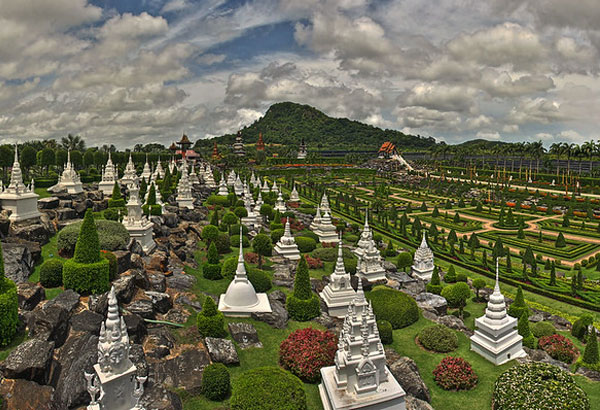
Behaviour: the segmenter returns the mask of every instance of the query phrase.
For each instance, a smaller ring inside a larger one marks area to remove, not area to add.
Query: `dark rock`
[[[145,321],[139,315],[133,314],[126,314],[122,316],[125,322],[130,339],[134,343],[141,344],[144,340],[147,334],[147,329]]]
[[[418,367],[415,362],[415,361],[408,357],[401,357],[400,359],[396,360],[388,365],[391,372],[396,379],[407,393],[419,399],[427,402],[431,402],[431,396],[429,390],[420,375]]]
[[[145,255],[145,254],[141,245],[139,241],[133,238],[131,238],[130,243],[129,243],[127,248],[131,253],[133,255],[141,255],[141,256]]]
[[[175,273],[166,278],[166,284],[170,289],[181,290],[187,290],[193,287],[198,280],[193,275],[181,273]]]
[[[134,295],[136,290],[135,285],[135,277],[132,275],[123,275],[118,279],[112,282],[115,289],[115,293],[118,301],[126,304],[130,302]]]
[[[406,408],[406,410],[434,410],[432,406],[427,402],[414,397],[408,394],[405,398]]]
[[[372,282],[364,278],[362,280],[363,291],[367,292],[371,290],[373,286]],[[358,276],[356,275],[351,275],[351,284],[354,290],[358,289]]]
[[[190,316],[190,315],[186,310],[178,308],[171,308],[165,316],[165,320],[169,321],[170,322],[182,324],[186,323]]]
[[[181,400],[177,394],[164,387],[159,383],[152,383],[148,382],[146,388],[145,386],[144,394],[141,400],[141,404],[147,409],[158,410],[183,410],[183,405]]]
[[[419,294],[425,292],[425,284],[424,282],[420,280],[416,280],[416,281],[409,282],[405,282],[402,284],[402,288],[400,290],[408,294],[413,297],[415,297]]]
[[[280,290],[276,290],[268,294],[268,299],[269,299],[271,303],[275,301],[277,301],[284,305],[286,304],[287,297],[285,293]]]
[[[387,261],[384,261],[382,265],[385,270],[389,272],[397,272],[397,268],[395,264],[391,262]]]
[[[56,347],[60,347],[67,338],[69,330],[69,313],[65,308],[59,305],[51,305],[47,303],[41,307],[38,307],[32,311],[28,319],[29,337],[42,340],[55,342]]]
[[[80,295],[76,292],[70,289],[67,289],[56,297],[46,304],[51,306],[56,305],[60,306],[65,309],[69,313],[71,313],[79,303]]]
[[[24,282],[17,285],[17,292],[18,296],[19,306],[22,310],[33,310],[41,301],[45,299],[45,290],[39,283]]]
[[[162,214],[163,220],[164,220],[164,224],[169,228],[176,228],[179,222],[179,219],[177,215],[178,214],[167,212]]]
[[[0,396],[3,397],[4,405],[2,408],[20,410],[18,409],[52,410],[56,410],[54,403],[54,389],[50,386],[44,386],[32,381],[20,379],[3,379],[0,385]]]
[[[5,270],[5,275],[10,279],[17,284],[27,282],[34,268],[34,261],[31,253],[28,247],[22,244],[7,242],[3,242],[2,247]]]
[[[8,218],[7,214],[3,213],[0,217],[0,233],[3,237],[7,237],[9,234],[10,226],[11,222]]]
[[[173,335],[164,327],[149,329],[148,335],[144,343],[144,350],[147,356],[153,358],[160,359],[168,355],[173,347],[175,346],[176,341]]]
[[[36,242],[42,245],[48,243],[50,237],[53,233],[47,227],[40,223],[26,223],[22,225],[16,224],[11,224],[11,232],[13,236],[20,238],[27,241]]]
[[[126,307],[127,311],[133,314],[136,314],[140,316],[145,319],[155,319],[155,313],[153,307],[152,301],[148,300],[138,300],[133,302]]]
[[[147,276],[147,280],[149,281],[149,288],[155,290],[153,291],[162,292],[166,291],[167,286],[167,282],[164,274],[159,272],[155,273],[156,272],[149,272]]]
[[[46,198],[39,198],[37,204],[38,204],[38,208],[43,209],[55,209],[59,207],[60,202],[59,198],[55,197],[48,197]]]
[[[143,269],[144,263],[142,258],[139,254],[133,253],[131,255],[131,267],[135,269]],[[136,241],[135,241],[136,243],[138,242]]]
[[[125,250],[119,250],[111,252],[116,256],[117,260],[118,272],[120,274],[126,271],[131,268],[131,254],[129,251]]]
[[[600,372],[584,367],[579,367],[575,373],[586,377],[591,380],[596,382],[600,382]]]
[[[550,364],[558,367],[568,372],[570,371],[570,366],[567,364],[558,360],[553,359],[550,355],[543,350],[539,349],[530,349],[524,346],[523,349],[527,353],[530,360],[536,362],[540,362]]]
[[[156,381],[162,383],[167,387],[184,389],[189,394],[196,395],[200,393],[203,371],[204,368],[210,364],[210,358],[206,351],[196,346],[183,347],[180,352],[167,360],[156,363],[153,368]]]
[[[101,315],[105,317],[108,309],[108,292],[104,293],[99,295],[90,295],[88,299],[88,308],[92,311]]]
[[[551,315],[549,319],[554,325],[557,330],[560,331],[570,331],[572,327],[572,325],[570,321],[559,316],[553,315]]]
[[[330,316],[323,310],[319,317],[314,319],[315,322],[320,324],[330,330],[334,330],[337,334],[341,328],[342,324],[342,320]]]
[[[188,296],[184,294],[181,294],[176,298],[175,303],[178,304],[192,307],[194,309],[199,313],[202,309],[202,304],[197,301],[193,300],[191,300]]]
[[[288,320],[289,316],[284,304],[276,300],[270,301],[271,305],[272,313],[252,313],[251,316],[254,320],[258,320],[266,323],[275,328],[282,329],[286,327]]]
[[[166,293],[157,292],[151,291],[146,291],[145,294],[151,299],[153,307],[156,312],[163,314],[167,313],[173,306],[170,296]]]
[[[60,221],[67,221],[72,220],[77,218],[78,216],[77,212],[74,209],[70,208],[61,208],[56,211],[57,213],[57,219]]]
[[[104,195],[103,191],[97,190],[93,190],[95,191],[89,191],[87,192],[87,196],[90,200],[95,201],[100,201],[104,199]]]
[[[89,403],[89,396],[87,392],[87,385],[84,376],[84,372],[90,373],[94,373],[93,366],[97,361],[98,357],[98,337],[90,333],[73,333],[59,350],[53,363],[52,370],[52,380],[51,384],[55,387],[55,396],[56,402],[60,404],[61,408],[72,408]]]
[[[37,382],[41,384],[46,384],[48,379],[54,343],[45,341],[38,339],[30,339],[17,346],[8,356],[0,366],[5,378],[14,379],[24,379]]]
[[[136,367],[136,375],[140,377],[144,377],[148,376],[149,368],[148,364],[146,360],[143,348],[139,343],[130,345],[129,357],[132,362]]]
[[[100,330],[102,322],[103,322],[104,316],[94,312],[90,310],[82,310],[82,311],[72,316],[70,321],[72,330],[90,333],[95,335],[99,335]]]
[[[443,316],[447,314],[447,310],[448,306],[446,299],[443,297],[433,293],[425,292],[416,296],[415,301],[416,299],[417,304],[421,309],[428,310],[433,312],[439,316]]]
[[[194,209],[192,210],[185,208],[184,209],[180,209],[180,213],[181,219],[182,219],[186,221],[198,222],[203,219],[203,214]]]
[[[213,362],[218,362],[223,363],[227,365],[238,364],[239,360],[235,346],[231,340],[227,339],[207,337],[205,339],[205,344],[208,350],[210,357]]]
[[[77,202],[74,203],[73,208],[80,218],[83,218],[87,209],[89,208],[93,208],[94,204],[92,200],[88,199],[85,199],[85,200]]]
[[[145,267],[147,271],[148,270],[161,272],[165,272],[168,265],[168,258],[167,253],[161,250],[156,250],[149,256],[148,260],[149,259]]]
[[[255,327],[251,324],[242,322],[229,322],[228,327],[229,331],[232,337],[238,344],[240,348],[244,349],[250,347],[263,347],[259,340],[257,331]]]

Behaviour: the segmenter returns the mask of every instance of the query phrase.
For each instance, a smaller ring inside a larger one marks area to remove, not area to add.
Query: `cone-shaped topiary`
[[[312,293],[311,291],[310,278],[309,274],[308,265],[304,256],[302,256],[298,264],[295,279],[293,292],[293,296],[299,299],[305,300],[310,298]]]
[[[154,183],[152,183],[148,194],[148,198],[146,204],[149,205],[156,205],[156,187]]]
[[[447,272],[444,277],[444,281],[447,283],[455,283],[457,279],[457,278],[455,270],[454,265],[450,265],[450,266]]]
[[[530,330],[528,316],[527,312],[523,312],[522,316],[518,319],[518,323],[517,328],[519,334],[523,337],[523,342],[522,340],[523,345],[531,349],[535,349],[535,339],[533,335]]]
[[[108,207],[111,208],[120,208],[125,206],[125,200],[122,196],[120,188],[118,183],[115,181],[111,197],[108,202]]]
[[[529,310],[525,302],[521,286],[518,286],[517,293],[515,299],[508,309],[508,314],[516,318],[520,318],[525,311],[529,316]]]
[[[5,277],[3,255],[2,249],[0,245],[0,346],[6,346],[11,342],[17,331],[18,319],[18,300],[16,287],[13,281]]]
[[[290,318],[300,321],[306,321],[314,318],[320,315],[320,304],[319,297],[311,292],[310,275],[309,277],[308,265],[303,254],[297,266],[293,294],[287,298],[287,307]]]
[[[218,264],[219,262],[219,255],[216,246],[214,242],[211,242],[207,254],[207,259],[208,263],[214,264]]]
[[[111,199],[115,200],[122,199],[121,191],[119,185],[117,181],[115,181],[112,192]]]
[[[217,310],[217,306],[211,296],[207,296],[204,301],[201,312],[197,315],[197,324],[199,332],[203,337],[214,337],[218,338],[223,337],[225,333],[224,328],[224,317],[222,313]]]
[[[589,333],[582,360],[585,363],[593,365],[600,363],[600,360],[598,348],[598,342],[595,328],[593,326],[592,329]]]
[[[433,271],[431,280],[426,286],[426,290],[431,293],[440,294],[442,289],[442,285],[441,284],[437,266],[435,266]]]
[[[95,224],[92,210],[88,209],[85,214],[76,245],[73,259],[79,263],[94,263],[101,260],[99,239],[96,224]]]
[[[566,246],[566,242],[564,236],[562,232],[560,232],[557,237],[555,243],[555,247],[560,248],[562,248]]]

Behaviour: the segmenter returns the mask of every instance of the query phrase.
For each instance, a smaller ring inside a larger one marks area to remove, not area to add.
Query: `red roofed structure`
[[[381,158],[390,158],[393,156],[398,154],[398,152],[395,145],[391,142],[387,141],[383,143],[378,152],[378,156]]]
[[[262,133],[259,133],[259,136],[258,141],[256,145],[256,150],[259,151],[264,151],[265,149],[265,145],[263,140]]]

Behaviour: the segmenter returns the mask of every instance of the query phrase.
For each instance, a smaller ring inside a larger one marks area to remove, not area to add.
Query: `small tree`
[[[471,294],[471,291],[467,283],[459,282],[452,285],[446,287],[442,290],[441,294],[447,301],[449,307],[459,309],[459,314],[462,319],[463,316],[463,310],[466,305],[467,301]]]
[[[217,227],[219,226],[219,219],[218,210],[215,209],[212,214],[211,217],[210,221],[210,225]]]
[[[211,264],[218,264],[219,262],[219,255],[215,244],[214,241],[210,243],[207,254],[207,262]]]
[[[560,248],[566,247],[566,242],[564,236],[562,232],[560,232],[557,237],[555,243],[555,247]]]
[[[444,277],[444,281],[447,283],[455,283],[457,279],[457,275],[456,274],[454,265],[450,265],[450,266],[447,272]]]
[[[222,219],[222,222],[228,226],[235,224],[238,222],[238,218],[233,212],[229,212],[225,214]]]
[[[473,280],[472,284],[473,286],[476,290],[476,296],[477,300],[481,300],[480,295],[480,290],[485,288],[486,287],[486,283],[484,279],[482,278],[477,278]]]
[[[262,204],[260,210],[260,214],[268,220],[271,220],[273,217],[273,208],[271,205],[267,204]]]
[[[596,329],[592,326],[587,338],[587,342],[586,344],[582,361],[587,364],[594,365],[599,364],[600,360],[598,348],[598,342],[597,338]]]
[[[518,318],[525,312],[529,316],[529,309],[526,304],[524,298],[523,292],[521,287],[519,284],[517,291],[515,299],[508,309],[508,314],[513,317]]]
[[[295,320],[302,321],[310,320],[320,315],[320,302],[318,296],[311,291],[310,277],[307,263],[304,256],[302,255],[297,267],[293,292],[287,299],[287,307],[290,317]]]
[[[556,262],[552,261],[550,271],[550,283],[549,281],[550,286],[556,286],[556,272],[555,263]]]
[[[523,345],[531,349],[535,349],[535,339],[533,335],[530,330],[528,316],[527,312],[523,312],[521,316],[519,317],[517,326],[518,334],[523,337]]]
[[[406,273],[406,269],[412,265],[413,259],[412,254],[409,252],[401,252],[398,256],[397,261],[397,265],[398,269],[403,269]]]
[[[432,275],[432,277],[430,281],[426,286],[426,290],[431,293],[440,294],[442,289],[442,287],[438,270],[438,266],[435,266]]]
[[[223,337],[225,333],[224,328],[224,318],[223,313],[217,310],[217,306],[212,297],[206,296],[202,307],[202,311],[197,315],[197,324],[199,332],[202,337],[214,337],[218,338]]]
[[[263,260],[263,256],[267,256],[271,255],[272,251],[272,243],[271,239],[268,235],[264,234],[257,234],[253,241],[253,247],[254,251],[258,254],[258,268],[262,270]]]
[[[202,238],[206,243],[206,244],[208,248],[219,235],[219,231],[217,227],[213,225],[208,225],[203,228],[202,233]]]

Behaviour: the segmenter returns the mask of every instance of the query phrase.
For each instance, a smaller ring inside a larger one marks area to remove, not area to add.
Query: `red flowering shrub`
[[[253,252],[249,252],[244,254],[244,259],[246,263],[255,264],[259,263],[258,262],[258,254]]]
[[[304,229],[304,225],[298,220],[294,218],[290,218],[290,227],[292,231],[301,231]],[[287,217],[283,217],[282,219],[281,217],[281,222],[285,227],[285,225],[287,221]]]
[[[322,247],[325,248],[333,248],[338,246],[338,242],[324,242],[326,243],[321,243]]]
[[[578,357],[580,353],[576,346],[567,338],[559,334],[555,334],[553,335],[541,337],[538,342],[538,347],[545,351],[553,358],[569,364],[573,362]]]
[[[319,258],[314,258],[307,255],[306,256],[306,261],[308,265],[309,269],[318,269],[323,267],[323,263],[321,259]]]
[[[443,359],[433,372],[435,382],[442,388],[446,390],[468,390],[474,387],[478,381],[478,377],[473,370],[470,364],[462,358],[448,356]]]
[[[280,345],[279,360],[280,364],[286,369],[306,382],[317,383],[320,379],[320,369],[334,364],[334,356],[337,349],[337,337],[329,331],[323,331],[311,328],[304,328],[296,331],[290,334]]]

